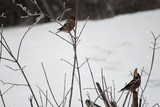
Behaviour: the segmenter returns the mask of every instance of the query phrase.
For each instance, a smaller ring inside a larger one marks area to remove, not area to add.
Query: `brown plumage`
[[[76,17],[73,16],[69,17],[69,18],[65,23],[63,26],[58,29],[57,28],[58,32],[55,33],[57,33],[62,31],[68,33],[74,29],[75,25],[75,18]]]
[[[87,99],[85,102],[86,106],[89,107],[102,107],[98,105],[93,102],[92,101]]]
[[[138,72],[137,74],[137,67],[134,72],[133,79],[126,85],[124,85],[126,86],[119,91],[120,93],[120,91],[129,90],[130,91],[134,91],[140,86],[141,82],[141,78],[139,74]]]

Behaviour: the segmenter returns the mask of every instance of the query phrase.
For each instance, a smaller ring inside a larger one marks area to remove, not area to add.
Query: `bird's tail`
[[[123,88],[118,92],[124,91],[125,88]]]
[[[59,30],[55,33],[59,33],[61,31]]]

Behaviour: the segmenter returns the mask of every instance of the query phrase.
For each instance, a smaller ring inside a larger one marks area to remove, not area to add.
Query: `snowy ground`
[[[151,10],[153,11],[140,12],[132,14],[120,15],[116,17],[108,19],[96,21],[88,21],[88,22],[81,37],[81,41],[78,47],[79,64],[84,62],[86,58],[90,58],[90,64],[92,68],[94,75],[96,81],[101,81],[101,69],[103,69],[105,75],[108,83],[108,87],[112,85],[112,81],[113,79],[116,87],[116,101],[121,93],[117,93],[124,85],[127,81],[128,83],[132,77],[128,74],[136,68],[140,70],[144,67],[144,71],[148,72],[150,67],[152,51],[149,47],[152,46],[153,36],[152,38],[151,30],[157,37],[160,33],[160,10]],[[31,83],[39,100],[39,95],[38,88],[35,86],[37,85],[45,91],[47,87],[41,65],[41,62],[43,62],[53,89],[56,99],[60,102],[62,98],[64,75],[67,74],[67,89],[69,89],[72,66],[71,66],[60,59],[64,59],[68,61],[73,62],[73,54],[72,47],[67,43],[62,40],[56,36],[48,32],[48,30],[55,32],[59,25],[55,23],[49,23],[47,24],[39,25],[33,28],[27,35],[22,45],[20,57],[20,61],[22,65],[27,67],[24,70]],[[160,50],[156,50],[156,56],[154,67],[149,84],[144,94],[150,107],[151,106],[156,103],[160,103],[159,99],[160,97],[160,77],[160,65]],[[15,87],[13,88],[4,95],[7,107],[29,107],[30,105],[28,98],[31,97],[28,88],[24,87]],[[20,72],[11,70],[3,65],[7,65],[11,67],[16,68],[15,64],[10,62],[4,61],[1,62],[0,75],[0,79],[6,82],[19,83],[25,83],[23,78]],[[19,42],[22,36],[27,29],[27,27],[16,27],[14,28],[6,28],[3,33],[10,46],[12,51],[16,54],[18,47]],[[82,84],[83,88],[89,88],[93,87],[87,63],[81,67],[82,80]],[[81,107],[78,98],[79,93],[76,91],[74,91],[73,106]],[[92,100],[96,98],[94,90],[83,90],[83,95],[85,100],[87,98],[86,93],[89,92]],[[0,88],[3,93],[10,86],[0,83]],[[78,23],[78,33],[83,25],[84,21]],[[68,39],[67,33],[59,33],[67,39]],[[142,87],[143,87],[147,74],[142,79]],[[3,56],[7,56],[6,52],[3,52]],[[76,88],[78,85],[76,82],[75,84]],[[123,102],[124,98],[119,101]],[[2,102],[0,102],[0,106],[2,106]],[[103,102],[99,102],[102,106]],[[119,107],[121,104],[119,102]]]

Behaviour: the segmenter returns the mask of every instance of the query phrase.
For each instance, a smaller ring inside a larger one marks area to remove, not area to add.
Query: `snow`
[[[89,62],[92,69],[95,80],[101,83],[101,69],[103,69],[104,74],[106,78],[108,87],[113,85],[112,81],[113,79],[116,87],[116,101],[121,93],[117,93],[124,85],[127,82],[131,80],[130,72],[137,68],[140,70],[144,67],[144,69],[147,73],[149,70],[151,61],[152,51],[149,47],[151,47],[153,39],[151,32],[152,31],[157,37],[160,33],[160,9],[155,10],[135,13],[131,14],[120,15],[113,18],[103,20],[93,21],[89,20],[82,34],[80,43],[78,46],[78,50],[79,66],[87,59],[85,58],[90,58]],[[60,103],[62,99],[63,93],[64,76],[66,72],[67,78],[67,90],[69,90],[72,71],[72,66],[61,60],[62,59],[66,60],[72,63],[73,61],[73,50],[71,46],[66,42],[62,40],[56,36],[50,33],[49,30],[56,32],[56,29],[60,26],[57,24],[52,22],[47,24],[38,25],[31,29],[27,34],[22,44],[20,56],[20,62],[23,68],[26,64],[24,70],[28,78],[31,83],[35,93],[40,103],[39,93],[39,89],[35,86],[37,85],[42,88],[44,92],[48,90],[45,79],[41,63],[41,61],[44,65],[54,93],[57,100]],[[159,89],[160,91],[160,71],[159,73],[160,67],[159,65],[160,61],[160,52],[159,48],[156,52],[154,66],[150,81],[144,95],[147,99],[147,103],[151,106],[159,102],[160,94]],[[30,105],[28,98],[30,98],[30,93],[27,87],[23,86],[15,86],[5,94],[4,97],[7,107],[29,107]],[[24,79],[19,71],[13,71],[4,65],[7,65],[13,68],[17,68],[16,64],[6,61],[2,61],[0,71],[0,79],[6,82],[19,83],[25,83]],[[3,34],[10,46],[12,51],[16,55],[18,49],[18,45],[22,36],[29,27],[17,27],[13,28],[5,28]],[[82,80],[82,88],[93,88],[91,77],[89,71],[87,64],[85,64],[80,68]],[[73,106],[81,107],[79,100],[78,85],[75,81],[75,90],[73,100]],[[96,99],[96,94],[94,90],[83,90],[83,95],[85,100],[87,97],[86,95],[88,91],[92,100]],[[0,90],[3,92],[11,86],[9,85],[4,85],[0,82]],[[80,31],[85,22],[80,20],[78,23],[78,33]],[[142,83],[141,85],[143,88],[147,75],[142,76]],[[60,33],[64,38],[69,39],[66,33]],[[3,51],[3,56],[8,56],[8,54]],[[53,100],[49,93],[49,97],[53,103]],[[103,106],[103,103],[99,101],[99,104]],[[124,98],[119,101],[123,102]],[[119,107],[122,103],[118,103]],[[1,101],[0,106],[3,106]]]

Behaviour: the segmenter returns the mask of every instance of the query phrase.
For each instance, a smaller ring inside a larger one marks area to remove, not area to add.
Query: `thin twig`
[[[46,99],[46,103],[49,102],[52,107],[54,107],[51,101],[49,100],[47,95],[49,94],[46,94],[45,96],[45,94],[41,88],[37,85],[38,88],[42,93],[45,97]]]
[[[116,100],[117,105],[118,103],[122,97],[122,96],[124,92],[123,90],[117,101]]]
[[[104,76],[104,83],[106,91],[106,96],[108,100],[109,101],[110,101],[108,93],[108,89],[106,79]]]
[[[1,48],[2,48],[2,44],[8,52],[9,54],[11,54],[11,50],[7,42],[5,39],[3,35],[3,24],[1,24],[1,32],[0,32],[0,35],[1,35]],[[3,43],[3,41],[5,42]],[[3,44],[4,44],[4,45]]]
[[[22,43],[28,32],[41,20],[44,16],[44,14],[40,14],[38,18],[37,16],[36,22],[34,23],[30,26],[28,28],[22,37],[19,44],[17,55],[17,61],[19,58],[20,52]]]
[[[86,59],[79,67],[80,69],[87,61],[88,60],[90,59]]]
[[[47,104],[48,100],[48,91],[46,89],[46,95],[45,96],[46,100],[45,107],[47,107],[48,103]]]
[[[29,99],[31,106],[32,107],[33,107],[33,99],[32,95]]]
[[[67,63],[72,66],[74,65],[68,61],[64,59],[60,59],[63,61]]]
[[[104,80],[103,69],[101,69],[101,75],[102,87],[103,92],[105,89],[104,90],[105,85],[104,84]]]
[[[114,80],[112,80],[113,86],[113,97],[114,95],[113,99],[115,102],[116,97],[115,96],[115,85]]]
[[[1,56],[0,59],[1,59],[8,61],[16,63],[15,62],[15,61],[11,59],[5,58]]]
[[[151,32],[154,39],[152,51],[153,51],[152,54],[151,62],[150,67],[150,68],[147,80],[146,81],[145,85],[142,91],[140,99],[141,100],[144,93],[147,87],[148,83],[149,82],[152,71],[154,63],[155,57],[156,48],[157,44],[157,40],[159,39],[160,35],[156,37],[153,32]],[[141,102],[140,100],[139,107],[141,107]]]
[[[4,40],[2,39],[3,29],[3,24],[1,24],[1,28],[0,35],[0,41]],[[1,47],[3,47],[1,43],[0,46],[0,62],[1,64],[1,60],[2,52],[3,48]]]
[[[20,71],[21,69],[15,69],[7,65],[5,65],[6,67],[14,71]],[[22,69],[24,69],[26,67],[25,65]]]
[[[66,3],[64,1],[63,6],[63,11],[61,15],[59,17],[59,21],[63,20],[62,19],[62,18],[66,12],[71,10],[71,8],[66,9]]]
[[[91,76],[94,87],[96,89],[96,85],[92,71],[91,67],[88,60],[90,59],[86,58],[87,63]],[[96,92],[98,96],[100,96],[98,92],[98,90],[96,90]]]
[[[155,104],[151,107],[156,107],[154,106],[160,107],[160,105],[157,103]]]
[[[46,81],[49,88],[49,90],[54,100],[54,101],[58,107],[59,107],[59,105],[54,95],[49,82],[46,71],[45,70],[43,63],[41,63],[42,69],[43,69]]]
[[[6,107],[5,101],[4,100],[3,95],[0,89],[0,96],[4,107]]]
[[[66,103],[65,97],[66,85],[66,72],[64,78],[64,82],[63,95],[63,100],[64,98],[63,106],[61,107],[65,107],[65,101]]]
[[[130,91],[128,91],[124,101],[122,107],[124,107],[127,100],[128,96],[130,93]]]
[[[64,97],[61,103],[60,103],[59,107],[63,104],[67,102],[66,101],[67,97],[71,90],[71,88],[70,88]]]
[[[107,98],[105,93],[103,91],[99,83],[97,81],[96,83],[97,87],[100,94],[104,103],[106,107],[110,107],[110,104]]]
[[[5,91],[4,91],[2,95],[4,95],[16,85],[12,85]]]
[[[3,39],[5,43],[4,45],[2,41],[0,41],[0,42],[2,45],[12,58],[12,60],[8,59],[5,59],[12,62],[15,62],[20,70],[24,78],[25,79],[30,90],[36,103],[37,107],[39,107],[38,101],[37,100],[35,96],[32,88],[27,77],[26,76],[23,70],[23,69],[20,64],[11,51],[7,42],[3,36],[2,34],[1,36]]]
[[[2,81],[3,85],[8,85],[21,86],[29,86],[26,84],[21,84],[13,83],[5,82],[1,80],[0,81],[1,83]]]
[[[78,36],[78,40],[79,39],[87,23],[89,18],[89,15],[86,19],[86,20]]]
[[[44,107],[43,103],[42,94],[41,96],[41,91],[39,89],[39,95],[41,103],[41,106]]]
[[[74,45],[72,43],[59,35],[58,34],[51,31],[48,31],[51,33],[57,36],[71,45]]]
[[[80,98],[81,100],[80,99],[82,107],[84,107],[83,102],[83,98],[82,94],[83,96],[82,91],[82,87],[81,76],[79,68],[78,59],[77,60],[77,69],[78,73],[79,85]]]
[[[6,15],[5,17],[4,13],[5,12],[1,13],[0,18],[6,18]]]
[[[129,97],[128,103],[127,107],[129,107],[130,102],[131,100],[131,98],[132,92]],[[139,107],[137,106],[130,106],[133,107]],[[133,100],[132,102],[134,102]]]
[[[9,53],[9,55],[13,57],[11,50],[7,42],[2,34],[1,33],[1,38],[2,40],[0,42],[3,48],[4,46],[5,50]],[[4,44],[3,42],[4,40]]]

